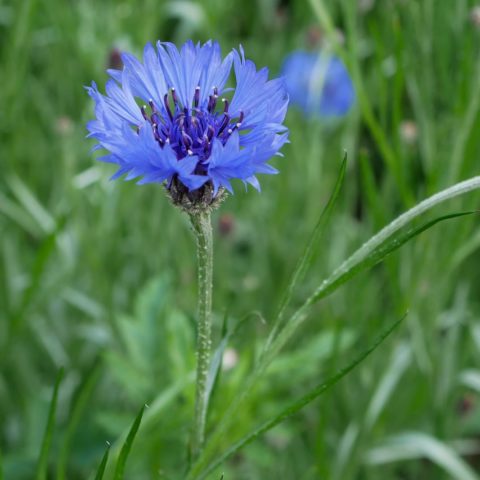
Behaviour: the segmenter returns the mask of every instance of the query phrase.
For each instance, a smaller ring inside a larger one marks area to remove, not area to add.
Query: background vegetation
[[[229,365],[225,364],[213,398],[212,427],[238,392],[267,335],[285,284],[333,187],[345,148],[349,157],[345,183],[326,233],[315,249],[315,263],[292,302],[299,305],[338,264],[380,228],[420,200],[480,171],[480,16],[471,0],[439,1],[430,0],[242,1],[224,0],[186,1],[2,0],[0,8],[0,465],[5,479],[34,479],[57,371],[64,366],[46,479],[92,479],[109,440],[114,458],[120,442],[144,402],[149,404],[129,458],[125,479],[182,478],[187,460],[186,445],[192,415],[196,293],[194,243],[186,217],[170,206],[160,186],[108,181],[112,167],[94,162],[84,124],[92,115],[92,105],[82,87],[94,79],[102,86],[107,66],[119,60],[115,48],[139,53],[148,40],[219,39],[225,52],[241,43],[250,59],[278,74],[284,56],[296,48],[329,47],[334,36],[341,38],[340,50],[352,74],[359,100],[349,116],[332,121],[306,119],[293,107],[287,116],[291,142],[275,162],[282,174],[262,179],[263,193],[244,192],[241,184],[215,215],[215,335],[218,340],[224,315],[234,327],[249,311],[261,312],[229,339]],[[396,334],[322,398],[245,448],[208,478],[243,479],[474,479],[480,477],[480,268],[480,232],[477,215],[442,223],[415,239],[374,269],[362,274],[322,301],[269,369],[268,375],[240,410],[224,441],[226,446],[363,351],[386,326],[410,312]],[[472,193],[436,208],[435,215],[478,208],[479,194]]]

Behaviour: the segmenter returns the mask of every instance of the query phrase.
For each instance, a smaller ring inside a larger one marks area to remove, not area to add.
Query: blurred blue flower
[[[326,117],[343,116],[348,112],[355,100],[355,91],[349,75],[342,61],[335,57],[313,52],[297,51],[289,55],[285,60],[282,69],[291,103],[299,105],[307,115],[317,117]]]
[[[202,45],[187,41],[179,51],[173,44],[158,42],[156,50],[149,42],[144,49],[143,63],[129,53],[122,54],[123,70],[107,70],[111,78],[106,85],[106,95],[101,95],[95,83],[86,89],[95,102],[95,119],[87,124],[89,135],[97,140],[96,149],[104,149],[109,152],[98,160],[117,164],[119,168],[113,179],[126,174],[126,180],[141,177],[138,183],[165,182],[168,189],[174,188],[188,194],[196,190],[208,190],[214,198],[219,189],[224,188],[231,192],[231,179],[239,179],[260,189],[256,174],[272,174],[278,171],[266,163],[288,140],[288,131],[282,123],[286,113],[288,98],[283,79],[268,80],[268,70],[264,68],[258,71],[252,61],[245,59],[243,49],[231,51],[222,61],[219,43],[210,41]],[[236,88],[225,88],[233,66]]]

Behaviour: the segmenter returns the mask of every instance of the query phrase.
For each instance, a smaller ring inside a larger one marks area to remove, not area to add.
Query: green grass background
[[[186,449],[192,412],[196,298],[195,247],[186,217],[170,205],[160,186],[108,181],[112,167],[94,162],[84,124],[94,113],[83,86],[94,80],[102,86],[113,47],[139,54],[147,41],[220,40],[224,52],[242,43],[248,57],[277,75],[285,54],[307,45],[312,29],[320,29],[324,46],[334,25],[343,38],[340,50],[354,80],[358,99],[352,112],[344,119],[326,122],[305,119],[293,106],[287,116],[291,142],[274,162],[281,174],[262,178],[263,193],[245,192],[241,184],[215,214],[214,310],[217,341],[225,314],[233,326],[248,313],[257,310],[266,321],[251,320],[229,341],[240,359],[233,369],[223,372],[215,392],[209,425],[213,427],[241,387],[265,339],[288,277],[332,189],[345,149],[349,152],[346,181],[329,227],[316,249],[314,265],[292,301],[297,306],[339,263],[384,225],[422,199],[480,171],[480,29],[471,19],[472,0],[379,0],[372,2],[349,0],[179,1],[1,0],[0,11],[0,464],[5,480],[34,479],[56,373],[64,366],[46,479],[92,479],[108,441],[113,444],[112,456],[143,403],[149,405],[127,464],[125,479],[183,478],[187,460]],[[480,231],[477,215],[440,224],[414,240],[377,267],[355,278],[319,305],[269,369],[268,375],[238,412],[236,422],[224,440],[226,446],[362,351],[384,327],[410,311],[398,332],[329,393],[235,455],[209,478],[242,479],[480,479]],[[436,215],[478,208],[479,194],[470,194],[437,208]],[[401,134],[404,121],[415,121],[419,137],[409,144]],[[227,218],[235,224],[231,234],[224,235],[217,226]]]

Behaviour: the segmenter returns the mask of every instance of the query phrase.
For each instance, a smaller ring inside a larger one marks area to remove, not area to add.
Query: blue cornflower
[[[189,202],[210,203],[222,188],[232,192],[230,180],[239,179],[260,189],[256,174],[272,174],[278,171],[266,163],[288,140],[288,131],[282,123],[286,113],[288,98],[283,79],[268,80],[268,70],[264,68],[258,71],[252,61],[245,59],[243,49],[231,51],[222,61],[219,43],[210,41],[202,45],[187,41],[179,51],[173,44],[158,42],[156,50],[149,42],[144,48],[143,63],[129,53],[122,54],[123,70],[107,70],[111,78],[106,85],[106,95],[100,94],[95,83],[86,89],[96,104],[95,113],[96,119],[88,123],[89,137],[95,138],[98,143],[94,148],[107,150],[108,154],[98,159],[116,164],[120,167],[113,178],[125,175],[127,180],[141,177],[138,183],[164,182],[174,201],[180,204],[187,196]],[[233,66],[236,88],[225,88]]]
[[[343,116],[349,111],[355,100],[355,91],[350,77],[343,63],[339,58],[313,52],[297,51],[289,55],[285,60],[282,70],[287,88],[292,104],[297,104],[307,115],[315,117],[328,117]]]

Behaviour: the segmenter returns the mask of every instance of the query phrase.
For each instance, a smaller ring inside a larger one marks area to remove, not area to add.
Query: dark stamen
[[[200,86],[198,86],[195,88],[194,101],[194,106],[197,107],[198,107],[200,98]]]
[[[215,131],[214,129],[210,124],[207,129],[206,135],[209,142],[211,141],[215,133]]]
[[[188,151],[188,148],[189,150],[193,143],[193,142],[192,138],[187,134],[184,132],[182,132],[182,139],[184,144]]]
[[[156,113],[156,109],[154,103],[152,99],[150,99],[148,103],[149,103],[152,113]]]
[[[173,117],[168,100],[168,94],[165,94],[164,97],[164,104],[168,115],[171,121],[172,119],[173,121]]]
[[[149,119],[146,112],[146,107],[145,105],[141,107],[141,111],[142,115],[145,120],[149,120]]]
[[[228,100],[226,98],[222,98],[222,102],[224,103],[224,113],[227,113],[228,112],[229,104]]]
[[[228,115],[229,114],[225,114],[221,125],[219,130],[217,136],[220,136],[221,134],[224,130],[228,124],[230,119]]]
[[[215,109],[218,96],[218,95],[214,94],[215,95],[210,95],[209,98],[208,110],[211,114]]]
[[[176,94],[175,88],[173,86],[171,89],[171,93],[173,101],[176,107],[178,104],[178,98]]]
[[[162,140],[158,132],[157,124],[154,123],[152,126],[155,139],[158,141],[162,141]]]

